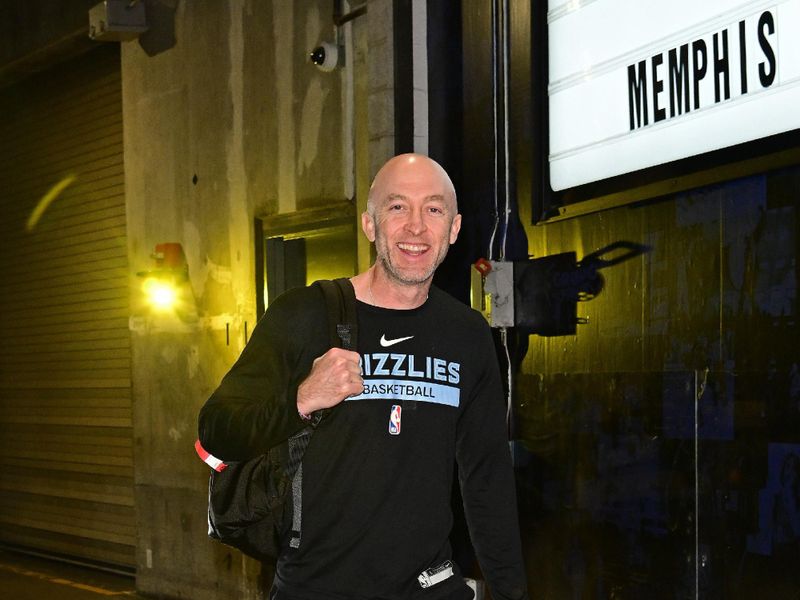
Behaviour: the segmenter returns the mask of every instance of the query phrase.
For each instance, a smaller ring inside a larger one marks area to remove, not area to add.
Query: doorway
[[[283,293],[291,289],[305,286],[317,280],[353,276],[357,270],[357,232],[353,205],[349,201],[324,208],[272,216],[256,222],[257,243],[256,258],[257,309],[259,318],[271,302]]]

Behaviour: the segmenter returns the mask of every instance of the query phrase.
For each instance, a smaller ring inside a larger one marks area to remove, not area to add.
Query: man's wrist
[[[298,414],[302,419],[308,421],[312,420],[313,416],[314,410],[311,410],[303,400],[299,392],[296,401],[296,406]],[[300,392],[300,390],[297,391]]]

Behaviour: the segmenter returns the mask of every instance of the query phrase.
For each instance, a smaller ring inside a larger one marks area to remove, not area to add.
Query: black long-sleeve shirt
[[[455,462],[459,477],[468,525],[482,570],[495,600],[526,599],[525,573],[522,566],[512,471],[504,419],[505,410],[497,363],[488,327],[480,315],[433,287],[424,305],[412,310],[382,309],[358,301],[358,338],[365,392],[338,405],[315,431],[303,460],[302,540],[299,549],[286,549],[278,561],[276,585],[284,596],[303,600],[442,598],[465,586],[459,574],[424,590],[417,581],[420,573],[450,559],[451,491]],[[313,286],[285,294],[271,305],[236,364],[200,412],[200,438],[204,447],[215,456],[232,461],[257,455],[305,425],[296,412],[296,387],[307,375],[314,359],[328,350],[326,315],[321,290]]]

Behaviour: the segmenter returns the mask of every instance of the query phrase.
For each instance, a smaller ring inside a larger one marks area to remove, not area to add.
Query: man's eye
[[[393,211],[402,209],[402,205],[396,204],[394,205],[390,205],[389,210]]]
[[[430,207],[429,210],[431,213],[438,214],[443,214],[443,210],[441,208],[437,207]]]

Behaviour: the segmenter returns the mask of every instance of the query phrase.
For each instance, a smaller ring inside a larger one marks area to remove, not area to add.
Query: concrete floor
[[[103,598],[114,598],[131,599],[146,598],[136,594],[133,576],[120,575],[83,567],[26,555],[0,549],[0,597],[12,600],[97,600]]]

